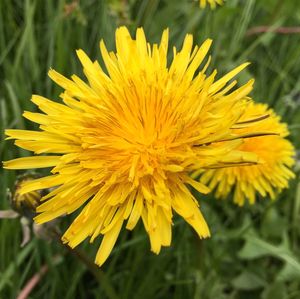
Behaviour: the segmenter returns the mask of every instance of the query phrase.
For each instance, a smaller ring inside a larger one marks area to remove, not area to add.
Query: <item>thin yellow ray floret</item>
[[[33,157],[25,157],[3,162],[3,168],[10,169],[27,169],[40,168],[44,168],[54,166],[58,164],[60,160],[61,156],[37,156]]]

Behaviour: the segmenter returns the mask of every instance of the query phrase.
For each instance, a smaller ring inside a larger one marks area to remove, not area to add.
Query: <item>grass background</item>
[[[65,75],[82,74],[75,50],[82,47],[93,59],[101,59],[98,46],[101,38],[105,39],[108,48],[113,49],[115,27],[126,24],[133,33],[138,26],[143,26],[150,42],[158,42],[163,28],[170,27],[171,45],[180,46],[186,33],[192,33],[196,43],[200,43],[208,37],[213,38],[212,57],[212,66],[217,67],[220,75],[245,61],[252,61],[251,66],[239,76],[241,83],[254,76],[256,83],[252,95],[256,100],[269,103],[289,125],[292,140],[299,149],[300,108],[300,34],[280,34],[273,32],[248,35],[251,28],[264,25],[275,29],[285,26],[296,26],[300,24],[300,8],[298,0],[227,0],[226,4],[214,11],[200,9],[196,0],[106,0],[65,1],[61,0],[0,0],[0,132],[1,136],[0,151],[1,161],[29,154],[14,147],[12,142],[4,142],[4,128],[34,128],[20,116],[23,110],[36,110],[29,100],[33,92],[56,100],[60,90],[46,75],[51,66]],[[35,238],[23,248],[19,248],[22,236],[19,219],[0,221],[0,299],[16,298],[28,280],[46,264],[50,268],[27,298],[134,298],[218,298],[234,298],[293,299],[300,298],[300,201],[299,162],[295,168],[297,177],[276,201],[260,200],[257,205],[238,208],[229,201],[221,202],[209,197],[200,197],[202,208],[212,232],[212,238],[204,241],[199,241],[190,227],[179,218],[175,218],[172,246],[162,250],[158,257],[149,251],[149,242],[141,226],[131,233],[124,230],[110,258],[101,269],[96,269],[77,259],[81,252],[70,253],[57,242],[49,242]],[[0,209],[10,208],[5,191],[13,186],[17,172],[0,170]],[[99,240],[92,245],[87,242],[80,246],[80,251],[92,260],[99,244]],[[71,218],[62,220],[59,226],[63,232]]]

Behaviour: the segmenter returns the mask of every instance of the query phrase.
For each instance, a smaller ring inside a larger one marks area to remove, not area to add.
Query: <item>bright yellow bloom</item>
[[[233,150],[243,142],[239,139],[215,144],[231,135],[231,129],[248,105],[249,100],[245,98],[252,88],[253,80],[231,92],[237,81],[226,84],[246,66],[246,62],[215,82],[216,70],[209,76],[204,75],[211,58],[206,61],[200,72],[195,73],[203,62],[211,45],[211,40],[206,40],[201,47],[193,47],[193,35],[187,35],[180,51],[173,50],[174,56],[171,65],[167,65],[168,39],[168,29],[163,32],[160,45],[147,43],[143,30],[138,28],[135,41],[124,26],[116,30],[116,53],[108,52],[102,40],[100,44],[100,49],[108,74],[103,71],[98,62],[92,62],[82,50],[77,50],[88,84],[73,74],[71,80],[50,69],[49,76],[65,90],[61,95],[62,104],[34,95],[31,99],[43,113],[24,112],[24,117],[40,125],[40,131],[6,130],[9,139],[16,139],[15,144],[38,155],[4,162],[4,168],[19,169],[53,167],[50,175],[22,185],[22,193],[45,188],[58,187],[42,198],[43,203],[37,208],[36,222],[43,223],[65,214],[69,214],[85,205],[62,238],[73,248],[88,237],[93,240],[100,235],[104,236],[95,261],[99,266],[106,260],[116,241],[124,221],[127,221],[126,228],[132,231],[141,217],[150,239],[151,250],[158,254],[162,246],[169,246],[171,242],[171,231],[173,211],[182,216],[195,230],[201,239],[210,236],[208,227],[187,184],[202,193],[210,192],[206,186],[190,178],[188,174],[200,168],[239,162],[256,161],[255,155]]]
[[[211,189],[215,189],[215,196],[218,198],[226,198],[233,189],[233,198],[234,202],[240,206],[244,205],[246,199],[248,199],[250,204],[255,204],[256,193],[258,193],[263,197],[269,196],[274,200],[275,194],[283,189],[288,187],[288,180],[294,177],[294,173],[290,169],[294,163],[293,157],[295,153],[293,145],[285,138],[289,134],[286,123],[280,123],[280,117],[278,116],[264,104],[251,104],[245,112],[234,132],[237,134],[250,135],[259,131],[276,133],[278,135],[272,135],[256,137],[244,139],[244,143],[238,148],[242,151],[253,152],[259,157],[260,161],[257,165],[232,167],[220,169],[211,169],[206,171],[202,176],[200,182],[208,184]],[[254,124],[254,125],[243,128],[243,121],[257,118],[260,115],[270,116]]]
[[[224,1],[222,0],[200,0],[200,6],[202,9],[206,7],[207,3],[210,5],[211,9],[215,9],[217,4],[219,5],[223,5]]]

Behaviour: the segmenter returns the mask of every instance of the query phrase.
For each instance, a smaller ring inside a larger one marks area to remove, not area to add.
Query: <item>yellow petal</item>
[[[209,88],[209,93],[212,94],[216,92],[222,88],[226,83],[234,77],[251,63],[243,63],[243,64],[236,68],[231,71],[224,76],[220,79],[211,85],[210,90]]]
[[[3,162],[3,168],[8,169],[27,169],[40,168],[44,168],[53,166],[57,165],[60,161],[61,156],[32,156],[34,157],[29,157],[19,158]]]
[[[174,199],[172,205],[175,211],[185,219],[185,221],[189,223],[195,230],[199,236],[201,238],[205,238],[210,236],[210,234],[209,229],[205,220],[202,214],[197,206],[191,196],[188,196],[181,192],[176,192],[174,195]]]
[[[143,198],[140,191],[136,197],[134,205],[127,223],[126,228],[126,229],[131,230],[135,227],[138,221],[141,216],[143,208]]]
[[[100,266],[105,262],[112,250],[115,244],[123,224],[123,219],[121,218],[110,231],[107,232],[104,236],[99,249],[96,256],[95,263]]]

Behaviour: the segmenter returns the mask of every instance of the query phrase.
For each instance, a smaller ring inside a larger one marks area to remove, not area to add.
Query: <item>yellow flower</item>
[[[293,145],[285,138],[289,134],[286,123],[280,123],[280,117],[278,116],[264,104],[251,104],[245,112],[240,121],[240,125],[233,130],[236,133],[251,136],[252,133],[260,131],[277,133],[277,135],[270,135],[244,139],[244,143],[238,148],[242,151],[253,152],[259,157],[260,161],[257,165],[232,167],[220,169],[212,169],[205,171],[200,180],[202,183],[209,184],[210,189],[215,189],[215,196],[218,198],[225,198],[233,190],[233,201],[240,206],[244,205],[246,199],[248,199],[250,204],[255,204],[256,193],[258,193],[263,197],[270,196],[271,200],[275,198],[275,194],[283,189],[288,187],[288,180],[294,177],[294,173],[290,169],[294,163],[293,157],[295,153]],[[270,116],[253,125],[243,128],[243,121],[257,118],[260,115]]]
[[[219,5],[223,5],[224,1],[222,0],[200,0],[200,6],[202,9],[206,7],[207,3],[210,5],[211,9],[215,9],[217,4]]]
[[[36,190],[29,192],[20,194],[21,186],[22,184],[26,182],[31,181],[37,178],[37,175],[33,174],[28,174],[21,176],[16,182],[14,191],[11,197],[11,204],[13,208],[21,214],[30,215],[32,218],[32,215],[35,211],[36,207],[40,204],[40,200],[43,195],[44,191],[43,193],[37,190]]]
[[[4,168],[19,169],[53,167],[50,175],[24,184],[20,192],[24,193],[44,188],[57,187],[41,199],[43,203],[37,209],[36,222],[43,223],[65,214],[69,214],[84,206],[80,213],[63,236],[63,240],[73,248],[89,236],[92,241],[100,235],[104,236],[96,258],[96,263],[101,266],[109,255],[116,241],[125,220],[127,229],[132,230],[141,217],[150,239],[151,250],[158,254],[162,246],[169,246],[171,242],[171,231],[173,211],[182,216],[195,230],[201,239],[210,236],[208,227],[199,209],[199,205],[189,190],[187,184],[202,193],[210,192],[206,186],[190,178],[188,174],[196,169],[228,163],[257,161],[255,155],[233,150],[243,142],[238,139],[215,145],[229,135],[233,126],[247,107],[249,100],[245,98],[252,88],[253,80],[231,92],[237,81],[228,82],[246,67],[247,62],[236,68],[220,79],[215,81],[216,71],[207,77],[205,73],[210,61],[210,56],[199,73],[195,73],[204,60],[211,45],[211,40],[206,40],[201,47],[193,47],[192,35],[187,35],[180,51],[173,49],[174,56],[171,65],[167,65],[168,39],[168,30],[163,31],[160,45],[147,43],[143,30],[138,28],[135,41],[124,26],[116,30],[116,53],[107,51],[103,41],[99,45],[108,75],[104,72],[97,61],[92,62],[82,50],[76,51],[88,81],[87,84],[74,74],[71,80],[50,69],[49,76],[65,90],[61,95],[63,103],[58,103],[36,95],[31,98],[43,113],[24,112],[24,117],[40,125],[40,131],[5,130],[10,139],[16,139],[15,145],[34,152],[37,156],[15,159],[4,163]]]

